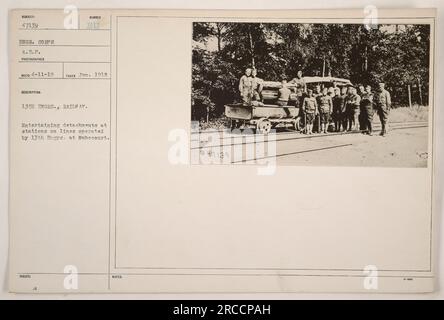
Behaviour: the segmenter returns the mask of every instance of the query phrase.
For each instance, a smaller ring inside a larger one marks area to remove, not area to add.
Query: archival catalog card
[[[434,155],[434,81],[435,9],[385,10],[370,7],[365,10],[265,11],[85,10],[69,7],[63,9],[10,11],[10,292],[429,292],[434,286],[433,179]]]

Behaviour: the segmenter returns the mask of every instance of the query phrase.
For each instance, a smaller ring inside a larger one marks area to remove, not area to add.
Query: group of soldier
[[[248,105],[255,101],[261,101],[261,94],[263,87],[263,80],[257,76],[257,70],[254,68],[247,68],[244,75],[240,78],[239,85],[239,89],[243,103]]]
[[[292,94],[296,95],[295,105],[300,108],[300,117],[304,125],[303,133],[312,134],[314,123],[318,123],[318,132],[328,133],[329,126],[333,123],[335,132],[360,131],[365,134],[372,135],[373,131],[372,125],[374,114],[378,114],[381,124],[381,130],[380,135],[385,136],[387,132],[387,125],[391,104],[390,94],[385,88],[385,83],[378,83],[378,89],[373,92],[371,85],[364,86],[360,85],[356,87],[351,85],[342,87],[322,87],[318,85],[313,89],[308,88],[302,75],[302,71],[299,71],[296,77],[289,82],[282,80],[281,87],[278,91],[277,105],[283,107],[288,106]],[[261,94],[263,87],[263,80],[257,77],[257,70],[248,68],[240,80],[239,89],[244,104],[261,104],[262,99]]]
[[[325,87],[321,90],[320,86],[316,86],[314,91],[309,89],[299,97],[306,126],[305,133],[312,134],[314,120],[318,117],[320,125],[319,132],[328,133],[328,127],[331,121],[334,123],[334,131],[339,132],[356,131],[360,131],[365,134],[372,135],[373,131],[373,119],[375,112],[378,114],[381,124],[381,130],[380,135],[385,136],[387,133],[387,127],[388,117],[391,106],[391,99],[390,94],[385,88],[385,83],[379,83],[378,88],[374,94],[370,85],[365,86],[361,85],[357,88],[353,86],[335,87]]]

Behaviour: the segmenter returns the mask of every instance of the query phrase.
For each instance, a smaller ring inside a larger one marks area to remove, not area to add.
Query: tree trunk
[[[255,68],[255,64],[254,51],[254,45],[251,33],[250,26],[248,29],[248,35],[250,47],[251,59],[252,64],[252,68]]]
[[[323,56],[323,64],[322,73],[322,77],[325,77],[326,61],[325,56]]]
[[[218,52],[222,51],[221,50],[221,28],[219,23],[217,23],[217,42]]]
[[[366,46],[365,49],[365,55],[364,66],[364,70],[367,71],[368,69],[368,46]]]
[[[419,77],[418,79],[418,84],[419,94],[420,104],[422,107],[423,103],[422,90],[421,85],[421,81]]]

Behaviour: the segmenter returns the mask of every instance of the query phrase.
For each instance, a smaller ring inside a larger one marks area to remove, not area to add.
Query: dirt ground
[[[278,128],[276,136],[276,165],[305,166],[345,166],[358,167],[362,166],[371,167],[411,167],[422,168],[427,167],[429,156],[428,152],[429,134],[428,120],[429,116],[427,107],[414,106],[394,109],[391,110],[389,118],[389,132],[385,137],[379,136],[380,128],[380,122],[376,113],[373,120],[374,134],[370,136],[359,133],[335,133],[306,135],[284,128]],[[274,156],[266,152],[259,157],[247,152],[247,147],[258,148],[256,142],[246,142],[247,135],[242,134],[230,133],[218,142],[223,145],[240,144],[242,149],[242,160],[236,160],[231,163],[256,164],[261,160]],[[204,148],[202,152],[208,152],[212,149]],[[209,145],[204,142],[200,145]]]
[[[426,167],[428,159],[428,127],[416,127],[418,128],[392,129],[386,137],[382,137],[376,134],[372,136],[357,134],[333,135],[307,139],[302,139],[283,141],[277,141],[277,165],[329,166],[358,166],[381,167]]]

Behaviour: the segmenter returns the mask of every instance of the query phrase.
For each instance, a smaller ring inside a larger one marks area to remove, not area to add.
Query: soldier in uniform
[[[373,105],[373,100],[374,96],[370,85],[366,85],[365,91],[361,97],[361,107],[363,126],[363,133],[367,134],[371,136],[372,134],[372,124],[374,112]]]
[[[242,100],[244,105],[251,105],[251,103],[253,96],[253,87],[252,70],[251,68],[247,68],[244,75],[240,78],[239,85],[239,89]]]
[[[252,83],[253,97],[252,97],[254,101],[262,101],[261,93],[263,88],[263,81],[261,78],[257,77],[257,71],[256,69],[252,69]]]
[[[331,96],[329,95],[328,88],[324,87],[322,94],[323,95],[319,97],[319,109],[320,121],[321,125],[320,132],[327,133],[329,121],[330,121],[330,117],[333,109],[333,104]]]
[[[376,93],[374,97],[374,101],[377,113],[378,113],[382,127],[380,135],[384,137],[387,133],[387,126],[388,118],[391,106],[391,98],[390,93],[386,90],[385,89],[385,84],[383,83],[379,83],[379,89]]]
[[[347,131],[348,117],[346,106],[346,99],[348,96],[348,88],[344,86],[341,91],[341,96],[343,100],[342,105],[341,119],[342,123],[343,131]]]
[[[365,110],[365,106],[363,105],[362,96],[365,95],[366,91],[364,85],[360,85],[359,88],[359,93],[358,93],[361,98],[360,108],[359,119],[359,129],[361,130],[365,130]]]
[[[303,100],[305,95],[307,91],[307,86],[305,81],[303,77],[303,74],[301,70],[299,70],[296,77],[290,81],[290,83],[295,84],[296,102],[296,107],[300,107],[303,103]]]
[[[350,92],[346,100],[346,107],[348,115],[348,131],[359,130],[359,122],[360,106],[360,102],[361,98],[360,97],[357,93],[356,88],[350,86],[349,91]]]
[[[313,92],[313,95],[316,99],[318,107],[320,103],[320,98],[322,95],[321,86],[316,84],[315,89]],[[317,130],[319,133],[321,128],[319,114],[316,114],[315,121],[317,128]]]
[[[292,79],[290,83],[295,84],[296,89],[296,93],[301,92],[306,94],[307,88],[304,78],[303,80],[303,74],[301,70],[300,69],[297,73],[297,77],[293,79]]]
[[[308,134],[312,134],[313,132],[313,124],[316,114],[317,116],[318,110],[317,100],[313,95],[313,90],[309,89],[308,92],[308,96],[304,99],[302,108],[304,112],[306,125],[305,126],[305,133]]]
[[[345,95],[342,95],[341,92],[340,88],[335,88],[335,94],[332,100],[333,104],[333,109],[332,116],[334,123],[336,133],[341,131],[341,126],[343,122],[343,114]]]
[[[282,80],[282,88],[279,89],[278,94],[278,100],[277,102],[279,106],[287,106],[291,94],[291,90],[287,87],[287,82],[284,78],[284,80]]]
[[[346,132],[348,131],[349,125],[349,121],[351,110],[350,112],[349,98],[351,95],[351,87],[343,87],[345,88],[344,105],[345,112],[343,114],[343,131]]]

